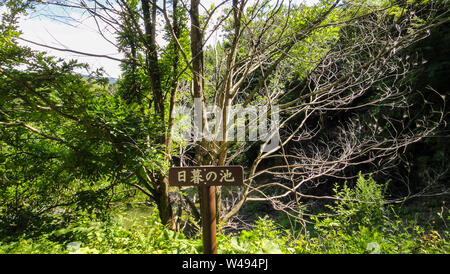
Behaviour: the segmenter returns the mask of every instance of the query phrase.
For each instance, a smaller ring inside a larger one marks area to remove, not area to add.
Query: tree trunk
[[[161,121],[164,121],[164,103],[162,90],[161,85],[161,76],[159,68],[157,51],[156,38],[156,1],[154,2],[150,13],[149,1],[143,0],[142,1],[143,16],[144,22],[146,40],[145,38],[146,49],[147,47],[146,59],[147,63],[146,63],[149,76],[152,87],[153,95],[154,109],[156,114],[160,117]]]
[[[161,83],[161,74],[159,69],[156,40],[156,1],[153,2],[151,10],[150,8],[149,1],[141,0],[145,30],[145,41],[147,52],[147,69],[152,87],[154,108],[156,114],[162,122],[160,123],[165,123],[165,113],[164,98]],[[156,171],[153,177],[152,184],[154,188],[154,194],[162,223],[169,226],[171,229],[175,229],[174,215],[169,197],[169,186],[168,177],[164,175],[163,171]],[[157,142],[163,145],[167,145],[167,137],[163,134],[157,137]],[[167,134],[171,134],[169,131]]]
[[[170,229],[174,230],[176,229],[176,225],[175,218],[174,216],[172,207],[169,196],[169,189],[168,178],[162,175],[158,177],[160,177],[160,181],[159,188],[157,191],[158,195],[157,200],[157,204],[162,224],[166,225],[170,227]]]

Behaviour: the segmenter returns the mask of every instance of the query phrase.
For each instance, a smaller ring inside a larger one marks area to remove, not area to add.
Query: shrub
[[[167,254],[178,253],[199,253],[201,249],[200,242],[196,240],[187,240],[182,233],[173,231],[161,224],[157,210],[155,209],[150,212],[142,212],[138,214],[134,212],[116,212],[105,220],[95,220],[89,215],[65,228],[57,230],[33,239],[24,237],[15,241],[0,243],[0,253],[42,253],[46,254],[53,253],[104,253],[108,254],[119,253]]]
[[[218,235],[218,253],[231,254],[278,254],[287,252],[286,247],[287,235],[283,236],[282,232],[277,229],[274,221],[265,216],[264,218],[260,218],[256,221],[255,228],[249,231],[245,230],[241,231],[240,235],[236,235],[232,234],[228,236],[221,234]]]
[[[374,179],[370,176],[366,179],[359,172],[359,175],[355,185],[353,188],[348,187],[346,182],[340,190],[337,184],[334,190],[337,201],[335,206],[327,206],[331,210],[331,214],[335,216],[331,219],[326,219],[321,222],[318,222],[318,226],[337,226],[350,232],[361,226],[374,227],[382,226],[384,222],[388,217],[384,206],[385,202],[384,195],[386,189],[376,183]]]
[[[379,253],[391,254],[406,253],[448,253],[450,249],[450,244],[446,237],[450,236],[445,232],[440,234],[434,230],[425,231],[425,229],[410,220],[401,220],[395,213],[392,206],[386,205],[384,194],[385,188],[375,182],[372,177],[364,178],[360,173],[355,185],[352,189],[346,183],[340,190],[336,185],[335,192],[336,202],[334,206],[328,206],[330,212],[314,218],[315,224],[314,228],[316,236],[311,238],[301,237],[292,243],[292,247],[296,253],[337,253],[341,254]]]

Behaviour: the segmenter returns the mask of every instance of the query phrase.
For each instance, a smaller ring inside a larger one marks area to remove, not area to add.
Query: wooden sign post
[[[235,186],[243,184],[243,170],[242,166],[190,166],[188,167],[172,167],[169,171],[169,184],[172,186],[198,186],[201,199],[201,203],[200,208],[201,212],[203,235],[203,245],[205,254],[217,254],[216,235],[216,209],[215,186]]]

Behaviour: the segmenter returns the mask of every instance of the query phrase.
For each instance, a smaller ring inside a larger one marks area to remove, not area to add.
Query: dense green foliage
[[[330,211],[312,219],[313,226],[308,227],[306,233],[298,229],[292,224],[283,227],[268,217],[259,218],[252,229],[240,231],[239,233],[221,233],[217,235],[218,252],[224,254],[325,254],[362,254],[373,253],[394,254],[403,253],[426,254],[450,252],[450,234],[447,228],[450,218],[448,211],[427,218],[437,222],[437,229],[417,222],[414,218],[399,217],[396,212],[402,210],[398,207],[384,204],[382,187],[370,178],[359,177],[355,188],[351,189],[346,186],[338,190],[334,197],[338,199],[335,205],[328,207]],[[112,213],[106,220],[97,220],[87,213],[75,223],[67,227],[34,237],[23,235],[19,237],[5,237],[0,243],[0,253],[85,253],[89,254],[106,253],[176,254],[181,253],[195,254],[202,253],[201,234],[187,239],[182,232],[175,232],[161,224],[156,210],[140,209],[124,210]]]
[[[127,103],[108,83],[107,79],[102,77],[100,72],[94,73],[88,78],[74,72],[75,69],[88,68],[85,64],[57,59],[18,45],[17,40],[19,33],[16,24],[18,13],[12,12],[11,16],[3,16],[1,43],[0,119],[0,173],[1,183],[0,198],[2,202],[0,209],[1,230],[6,234],[18,231],[34,231],[43,227],[43,222],[49,222],[54,217],[63,217],[67,222],[78,214],[79,209],[103,213],[114,199],[124,197],[113,193],[127,190],[129,185],[133,185],[144,168],[150,170],[159,169],[163,164],[161,147],[154,142],[162,130],[158,118],[146,119],[142,109],[136,104]]]

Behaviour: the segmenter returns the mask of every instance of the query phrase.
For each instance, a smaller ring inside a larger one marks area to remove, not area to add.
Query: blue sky
[[[106,55],[116,58],[122,58],[122,56],[113,45],[104,39],[98,32],[97,23],[99,24],[101,29],[104,30],[105,26],[99,21],[96,23],[88,14],[73,9],[69,10],[53,6],[51,7],[40,7],[38,8],[20,21],[20,26],[23,33],[22,37],[29,40],[59,48],[65,48],[88,53]],[[105,70],[108,77],[118,78],[120,74],[120,64],[116,61],[104,58],[92,57],[71,53],[58,51],[42,47],[21,41],[22,44],[29,46],[34,49],[47,51],[51,55],[67,59],[75,59],[81,62],[89,64],[92,69],[96,69],[101,67]],[[103,31],[105,37],[110,41],[114,41],[114,34],[107,31]],[[211,5],[215,0],[207,0],[201,2],[207,7]],[[316,0],[301,1],[310,4],[317,2]],[[67,20],[72,17],[75,20]],[[163,43],[161,38],[159,43]],[[2,11],[2,7],[0,7],[0,12]]]
[[[71,9],[69,13],[64,9],[52,6],[52,8],[44,7],[39,7],[34,11],[30,12],[28,16],[24,17],[20,22],[20,26],[23,33],[22,37],[29,40],[59,48],[65,48],[88,53],[107,55],[120,59],[122,56],[112,44],[108,42],[99,34],[95,20],[84,13]],[[120,74],[119,62],[103,58],[91,57],[67,52],[63,52],[50,49],[27,43],[22,41],[22,43],[35,49],[47,51],[51,55],[67,59],[75,59],[90,65],[92,69],[103,67],[109,77],[117,78]],[[104,34],[109,40],[114,41],[114,33],[104,32]],[[72,17],[74,20],[67,19]],[[105,27],[100,25],[101,28]],[[97,23],[102,24],[102,22]]]

